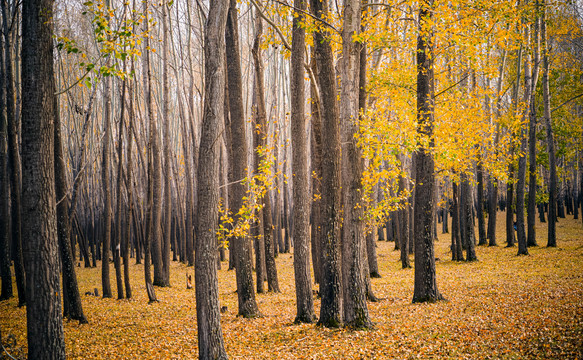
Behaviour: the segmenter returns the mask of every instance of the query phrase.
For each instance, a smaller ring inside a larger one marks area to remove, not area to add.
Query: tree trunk
[[[254,133],[255,139],[258,140],[257,144],[263,148],[263,152],[267,150],[268,127],[264,96],[265,92],[264,87],[264,81],[263,60],[261,54],[262,21],[258,11],[256,17],[256,36],[253,48],[253,53],[255,65],[257,113],[257,127]],[[263,251],[268,285],[268,291],[276,292],[280,292],[277,273],[277,269],[274,256],[274,232],[271,213],[271,200],[268,191],[262,198],[263,205],[261,223],[263,227],[263,238],[262,245],[264,245]],[[256,162],[260,162],[260,157],[256,156]]]
[[[225,75],[224,70],[225,27],[228,9],[227,1],[215,0],[210,2],[209,10],[204,32],[205,86],[204,115],[203,115],[197,176],[198,192],[198,199],[197,236],[195,258],[195,280],[199,359],[227,359],[220,321],[220,309],[218,295],[218,282],[216,266],[216,247],[217,241],[216,230],[218,223],[219,179],[219,143],[215,139],[223,126],[224,106]]]
[[[163,35],[162,48],[162,110],[163,132],[164,146],[163,150],[164,154],[164,221],[165,221],[163,238],[162,251],[162,286],[170,286],[170,258],[172,215],[172,200],[171,187],[172,179],[170,167],[171,158],[170,141],[170,126],[169,105],[169,89],[168,70],[169,64],[168,60],[169,44],[169,18],[167,7],[170,5],[164,2],[161,4],[162,10],[162,29]]]
[[[11,217],[10,222],[14,259],[14,266],[18,295],[19,299],[18,306],[22,306],[26,304],[26,273],[23,260],[22,221],[22,213],[21,194],[22,190],[21,165],[18,134],[19,126],[15,108],[15,96],[12,65],[12,33],[8,27],[8,11],[6,2],[2,1],[3,32],[4,34],[4,52],[6,111],[6,115],[8,126],[8,166],[10,177],[10,194],[11,198],[10,213]]]
[[[487,245],[488,243],[485,227],[484,210],[484,192],[483,169],[482,161],[480,158],[476,166],[477,180],[477,208],[478,226],[478,230],[479,238],[478,245]]]
[[[319,324],[328,327],[339,327],[342,322],[342,291],[340,243],[340,211],[341,207],[340,160],[340,142],[339,119],[336,84],[336,76],[333,61],[333,55],[330,41],[327,35],[328,29],[323,28],[314,33],[315,58],[318,68],[319,89],[322,109],[322,148],[327,150],[327,156],[322,158],[322,213],[321,264],[322,271],[320,284],[321,306]],[[310,0],[312,13],[317,17],[322,18],[328,15],[328,0]]]
[[[22,215],[28,221],[21,234],[25,240],[24,261],[27,277],[27,325],[28,359],[65,359],[65,347],[60,295],[58,249],[54,167],[54,139],[55,113],[54,101],[55,87],[53,69],[53,23],[52,18],[53,0],[32,0],[23,2],[22,15],[22,36],[23,40],[22,59],[22,183],[23,187],[22,200]]]
[[[4,111],[0,111],[0,272],[2,284],[0,295],[0,300],[6,300],[13,297],[13,292],[11,272],[10,237],[9,232],[10,228],[9,224],[10,220],[10,182],[8,174],[8,137],[7,120]],[[5,104],[5,89],[4,76],[0,75],[0,104]],[[0,73],[4,74],[5,72],[3,52],[1,50],[2,46],[2,39],[0,39]],[[2,2],[3,7],[5,2]]]
[[[103,298],[112,298],[112,293],[110,279],[110,268],[109,264],[111,240],[112,204],[111,203],[112,193],[110,170],[110,150],[111,126],[111,77],[104,77],[103,82],[104,103],[103,110],[104,128],[102,158],[102,188],[104,199],[103,219],[105,223],[102,245],[102,255],[101,259],[102,263],[102,294]]]
[[[395,249],[400,249],[400,255],[402,267],[403,269],[407,268],[411,268],[409,256],[409,219],[407,207],[406,207],[397,211],[395,215],[399,217],[399,221],[396,222],[397,228],[398,239],[395,240]],[[399,177],[399,193],[403,193],[404,191],[408,191],[408,187],[407,180],[404,175]],[[403,171],[405,169],[400,169]]]
[[[416,177],[416,189],[414,209],[417,223],[415,227],[415,273],[413,302],[433,302],[444,299],[438,290],[436,280],[434,248],[432,234],[432,217],[434,182],[434,162],[432,152],[434,144],[433,134],[434,92],[433,45],[431,41],[432,31],[429,24],[432,20],[433,0],[424,0],[420,3],[417,48],[417,133],[421,136],[429,139],[429,148],[425,148],[421,142],[416,154],[416,164],[415,169]]]
[[[304,59],[305,35],[305,29],[302,24],[305,20],[303,14],[298,14],[293,18],[292,35],[292,46],[290,76],[291,82],[291,121],[293,197],[294,270],[297,312],[295,322],[313,323],[316,318],[313,301],[309,256],[310,194],[309,184],[308,151],[305,115]],[[294,0],[295,9],[306,10],[306,2],[303,0]],[[289,241],[286,241],[286,250],[289,250]]]
[[[312,193],[313,199],[311,213],[312,217],[311,230],[311,239],[312,261],[315,283],[321,284],[321,250],[322,228],[322,203],[321,199],[322,163],[322,135],[321,112],[321,106],[318,95],[318,85],[312,77],[310,82],[311,112],[311,153]],[[314,58],[314,47],[311,47],[312,54],[310,64],[312,73],[317,74],[318,72],[317,63]]]
[[[458,186],[455,181],[452,184],[452,245],[451,249],[452,253],[452,261],[464,261],[463,255],[461,239],[460,232],[460,209],[458,191]]]
[[[518,163],[518,167],[516,195],[516,221],[517,231],[518,255],[528,255],[527,242],[526,238],[524,208],[526,169],[526,158],[527,130],[526,125],[521,125],[519,130],[520,146]],[[524,60],[524,94],[523,101],[526,105],[523,115],[523,121],[528,115],[530,107],[532,76],[530,64],[531,60],[529,50],[529,46],[527,45],[526,54]],[[525,28],[524,40],[526,44],[530,42],[530,30],[527,25]]]
[[[150,59],[149,42],[149,37],[146,37],[142,56],[143,68],[143,77],[145,96],[146,116],[149,126],[147,180],[148,188],[147,192],[148,200],[147,199],[146,231],[144,245],[144,263],[145,281],[146,289],[150,303],[157,301],[151,278],[151,262],[153,257],[154,265],[154,281],[161,280],[161,270],[159,241],[160,229],[160,210],[159,205],[160,197],[157,193],[160,188],[159,163],[159,156],[157,152],[156,130],[152,104]],[[145,15],[144,23],[145,31],[149,31],[149,22],[147,17],[148,11],[148,0],[143,2],[143,12]]]
[[[466,174],[461,174],[462,179],[461,186],[462,199],[460,209],[460,220],[462,216],[464,219],[459,223],[465,228],[461,231],[462,237],[462,243],[466,248],[466,261],[477,261],[475,250],[475,233],[472,214],[473,202],[473,198],[471,195],[471,186]]]
[[[227,73],[229,93],[229,104],[231,125],[232,147],[232,178],[228,180],[232,183],[229,195],[229,203],[232,213],[236,214],[243,205],[243,198],[246,192],[245,186],[239,181],[247,177],[247,147],[245,129],[245,119],[242,96],[241,70],[240,66],[237,4],[236,0],[231,0],[225,35],[226,43]],[[232,238],[234,248],[238,302],[238,315],[246,317],[257,317],[259,313],[255,297],[252,274],[252,265],[250,260],[251,246],[248,236]],[[236,224],[239,220],[239,216],[235,215],[234,220]]]
[[[64,315],[83,324],[88,322],[83,312],[72,253],[75,250],[71,248],[71,223],[69,217],[69,201],[67,192],[66,169],[63,149],[60,117],[59,114],[58,97],[54,96],[54,154],[55,190],[57,202],[57,225],[59,249],[60,254],[63,285],[64,305]]]
[[[548,234],[547,247],[556,247],[556,226],[557,180],[556,167],[555,148],[551,117],[549,82],[549,58],[546,29],[546,6],[543,0],[541,5],[542,7],[542,14],[541,31],[543,54],[543,77],[542,81],[543,91],[544,119],[546,128],[547,148],[549,155],[549,166],[550,170],[549,191],[548,226]]]

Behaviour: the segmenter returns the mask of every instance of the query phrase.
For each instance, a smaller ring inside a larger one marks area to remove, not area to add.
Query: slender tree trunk
[[[236,0],[231,0],[226,28],[226,45],[227,73],[229,93],[229,104],[231,124],[232,152],[231,164],[233,169],[231,183],[235,183],[231,187],[229,202],[233,214],[237,214],[239,210],[243,205],[243,198],[245,194],[245,186],[239,181],[247,177],[247,149],[245,129],[245,119],[242,96],[241,70],[240,66],[237,4]],[[239,307],[238,314],[245,317],[257,317],[259,313],[255,297],[252,274],[252,265],[250,260],[251,246],[248,236],[232,238],[236,261],[236,275],[238,302]],[[239,217],[235,215],[235,222],[239,221]]]
[[[557,216],[556,212],[557,194],[557,182],[555,150],[554,138],[552,126],[550,104],[549,77],[549,52],[547,43],[546,24],[546,6],[544,0],[542,0],[542,14],[541,31],[543,54],[543,76],[542,80],[543,92],[544,118],[546,130],[547,146],[547,150],[549,154],[549,166],[550,170],[549,191],[548,226],[548,234],[547,247],[556,247],[556,222]]]
[[[434,94],[433,45],[431,41],[432,34],[431,25],[433,0],[424,0],[420,3],[419,16],[419,30],[417,42],[417,132],[420,136],[428,138],[430,147],[426,149],[422,144],[416,152],[416,189],[414,209],[417,223],[415,227],[415,276],[413,302],[433,302],[444,299],[438,290],[436,281],[435,262],[433,239],[431,235],[434,182],[434,162],[432,152],[434,144],[433,134]]]
[[[205,77],[205,96],[197,176],[198,192],[198,199],[197,236],[195,258],[195,281],[199,359],[227,359],[220,321],[220,309],[218,295],[218,282],[216,266],[216,246],[217,242],[216,229],[218,224],[219,178],[219,143],[216,139],[223,125],[224,107],[225,74],[224,70],[225,26],[229,7],[226,1],[218,0],[211,0],[204,33]]]
[[[103,219],[105,223],[104,226],[104,234],[102,245],[102,255],[101,259],[102,263],[102,294],[103,298],[112,298],[112,293],[110,279],[110,268],[109,264],[111,240],[112,206],[111,202],[112,194],[110,171],[110,154],[111,122],[111,77],[104,77],[103,81],[104,105],[103,111],[104,127],[102,158],[102,188],[104,199]],[[109,6],[109,0],[106,5]]]
[[[408,214],[407,207],[403,208],[404,209],[397,210],[396,214],[401,220],[396,222],[398,229],[397,228],[398,239],[395,240],[395,248],[400,250],[400,255],[402,267],[403,269],[407,268],[411,268],[409,256],[409,218]],[[402,193],[405,191],[408,191],[408,187],[407,180],[403,174],[399,178],[399,192]],[[399,244],[398,249],[397,244]]]
[[[148,199],[147,203],[146,230],[144,245],[144,263],[145,281],[146,289],[150,303],[157,301],[151,278],[151,263],[153,257],[154,267],[154,284],[161,284],[155,280],[161,281],[161,269],[159,240],[160,234],[160,197],[157,191],[160,189],[159,162],[159,155],[157,149],[157,135],[152,105],[150,58],[149,43],[149,37],[146,37],[142,56],[143,68],[143,75],[146,109],[146,118],[149,126],[147,179],[148,189],[147,193]],[[148,12],[148,0],[143,1],[143,12],[145,15],[144,23],[145,31],[149,31]]]
[[[477,201],[478,207],[477,211],[478,221],[478,230],[479,238],[478,245],[487,245],[488,243],[485,227],[484,210],[484,192],[483,169],[482,160],[480,159],[476,165],[477,181]]]
[[[529,118],[528,142],[529,146],[529,170],[528,204],[527,211],[527,240],[526,244],[528,247],[537,246],[535,229],[536,209],[536,121],[537,111],[535,106],[536,94],[536,90],[540,65],[540,42],[539,38],[540,10],[538,0],[536,2],[536,10],[537,14],[534,27],[534,38],[535,46],[533,68],[533,77],[531,81],[531,85],[528,114]]]
[[[462,224],[464,227],[462,232],[463,236],[462,244],[466,247],[466,261],[477,261],[475,250],[475,233],[472,214],[473,202],[473,198],[471,195],[471,186],[466,174],[462,174],[461,190],[462,194],[462,199],[460,217],[464,217]]]
[[[318,85],[311,79],[310,85],[311,103],[311,149],[312,193],[313,199],[311,212],[312,216],[311,237],[312,261],[315,283],[321,284],[321,255],[322,223],[322,202],[321,198],[322,188],[322,139],[321,106],[318,95]],[[311,47],[311,69],[314,74],[318,73],[317,63],[314,58],[314,47]]]
[[[264,81],[263,60],[261,54],[262,21],[258,11],[256,17],[256,36],[253,48],[253,53],[255,64],[257,111],[257,121],[255,135],[256,140],[258,140],[258,145],[262,147],[265,152],[267,149],[268,127],[264,96],[265,92],[264,87]],[[268,284],[268,291],[276,292],[280,292],[277,273],[277,269],[274,256],[274,232],[271,213],[271,201],[268,191],[262,198],[263,205],[261,223],[263,227],[263,238],[262,245],[264,245],[262,252],[264,256],[265,265]],[[258,156],[256,156],[256,163],[262,159]]]
[[[315,57],[318,67],[319,90],[322,102],[322,148],[327,150],[327,156],[322,158],[322,217],[321,262],[322,271],[320,284],[321,306],[319,324],[328,327],[339,327],[342,322],[342,290],[340,240],[340,224],[341,195],[340,172],[341,168],[340,159],[340,135],[336,83],[336,75],[334,69],[332,48],[327,33],[328,29],[324,28],[314,32]],[[321,19],[328,15],[328,0],[311,0],[310,5],[313,14]]]
[[[15,107],[15,95],[12,65],[12,47],[13,43],[12,32],[8,27],[8,10],[6,1],[2,1],[2,10],[4,41],[4,56],[6,100],[6,116],[8,124],[8,165],[10,177],[10,194],[11,198],[10,213],[11,217],[10,222],[14,259],[14,267],[19,300],[17,305],[22,306],[26,304],[26,273],[23,260],[22,219],[21,192],[22,194],[21,164],[18,135],[19,131],[19,125]]]
[[[528,255],[525,226],[524,205],[525,190],[526,170],[526,158],[527,130],[526,125],[521,125],[519,132],[520,144],[520,152],[518,162],[518,167],[516,197],[516,221],[517,231],[518,255]],[[529,46],[527,45],[526,54],[524,60],[524,94],[523,101],[527,104],[523,114],[523,119],[527,118],[530,108],[531,92],[532,76],[530,64],[531,60],[529,52]],[[528,25],[525,28],[524,40],[526,44],[530,43],[530,30]]]
[[[118,130],[117,151],[118,162],[117,177],[117,198],[116,211],[117,215],[116,228],[116,236],[114,250],[114,265],[116,273],[116,282],[118,299],[124,299],[124,287],[122,279],[121,261],[122,251],[122,221],[123,217],[122,202],[122,188],[123,166],[123,156],[122,152],[124,120],[125,114],[125,104],[126,82],[127,81],[123,80],[120,102],[121,102],[121,111]]]
[[[133,192],[132,169],[133,165],[132,158],[133,127],[134,111],[134,98],[133,87],[131,84],[128,91],[129,99],[128,120],[129,126],[126,152],[127,160],[127,170],[126,170],[128,182],[126,183],[128,208],[126,219],[126,225],[125,238],[123,244],[123,261],[124,281],[126,298],[130,299],[132,296],[129,268],[130,256],[130,249],[132,221],[132,215],[134,211],[132,196]],[[132,70],[134,68],[132,60]]]
[[[297,313],[295,321],[300,322],[313,323],[316,319],[314,309],[310,271],[309,253],[310,197],[308,161],[308,149],[306,132],[305,107],[304,64],[305,30],[302,24],[305,20],[303,14],[298,14],[293,18],[292,37],[292,46],[290,76],[291,82],[291,116],[293,195],[294,273],[295,281]],[[306,7],[306,0],[294,0],[294,7],[305,11]],[[289,241],[285,244],[289,250]]]
[[[0,272],[2,284],[0,295],[0,300],[6,300],[13,297],[13,292],[11,272],[10,237],[9,232],[10,228],[9,224],[10,220],[10,182],[8,174],[8,137],[7,120],[4,111],[0,111]],[[5,87],[4,76],[0,74],[0,104],[5,104]],[[4,59],[3,53],[1,49],[3,45],[2,39],[0,39],[0,73],[5,74]]]
[[[71,236],[71,224],[68,213],[69,209],[69,201],[67,192],[66,169],[63,148],[61,130],[61,125],[59,113],[58,98],[54,95],[54,144],[55,188],[57,202],[57,227],[62,271],[64,304],[64,315],[83,324],[88,322],[83,312],[73,257],[70,240]]]
[[[161,4],[162,12],[162,29],[163,35],[162,48],[162,112],[163,130],[164,146],[163,150],[164,154],[164,209],[165,231],[163,235],[162,254],[162,286],[170,286],[170,261],[172,210],[172,200],[171,187],[172,179],[170,167],[171,157],[170,140],[170,136],[169,95],[169,87],[168,72],[169,64],[168,60],[169,46],[169,18],[167,7],[170,5],[164,2]]]
[[[23,191],[22,196],[22,215],[27,221],[27,226],[23,227],[23,238],[28,240],[24,243],[24,263],[28,279],[26,291],[29,295],[27,299],[27,325],[28,359],[65,359],[65,347],[60,295],[58,249],[54,167],[54,147],[55,105],[54,101],[55,87],[53,68],[53,23],[52,19],[53,1],[49,0],[23,1],[22,18],[22,36],[23,40],[22,59],[22,156],[23,171],[22,176]]]

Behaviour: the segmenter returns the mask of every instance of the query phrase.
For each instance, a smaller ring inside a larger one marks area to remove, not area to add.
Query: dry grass
[[[531,247],[529,257],[516,257],[517,248],[503,248],[503,219],[500,213],[498,235],[499,247],[477,247],[478,263],[455,263],[450,261],[449,234],[441,235],[436,247],[438,286],[448,301],[435,304],[411,304],[414,269],[402,270],[393,243],[378,242],[378,250],[381,279],[371,279],[376,295],[384,299],[377,303],[369,303],[370,316],[375,323],[375,330],[359,331],[320,328],[312,324],[294,325],[295,301],[292,258],[289,254],[281,254],[277,260],[282,294],[257,294],[257,300],[264,317],[256,319],[243,319],[236,316],[237,302],[234,271],[220,270],[220,303],[229,310],[221,317],[227,352],[231,358],[265,359],[332,358],[387,358],[410,359],[418,358],[519,359],[527,358],[566,359],[583,359],[583,229],[579,220],[561,220],[558,225],[558,248]],[[197,358],[195,297],[194,290],[185,290],[185,273],[194,271],[182,264],[172,263],[172,288],[156,288],[159,303],[148,306],[141,265],[131,265],[134,299],[122,301],[82,295],[84,310],[91,324],[81,325],[71,321],[64,321],[68,357],[72,359],[180,359]],[[4,338],[11,333],[15,338],[17,346],[9,348],[15,356],[26,354],[26,322],[25,309],[16,308],[16,298],[0,303],[0,329]],[[100,289],[100,269],[77,268],[81,294],[96,288]],[[538,224],[538,245],[546,245],[546,224]],[[315,299],[317,314],[319,310],[319,300]]]

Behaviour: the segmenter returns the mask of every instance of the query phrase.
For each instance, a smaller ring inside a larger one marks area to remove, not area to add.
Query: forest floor
[[[368,304],[371,319],[376,326],[371,330],[326,329],[312,324],[293,324],[296,313],[292,255],[280,253],[277,262],[281,293],[257,294],[257,302],[264,317],[253,319],[237,318],[237,300],[234,271],[228,271],[226,262],[219,271],[220,303],[228,308],[221,319],[227,353],[233,359],[438,359],[583,359],[583,231],[581,220],[561,219],[557,229],[557,248],[546,248],[546,224],[537,224],[537,239],[540,246],[529,249],[530,256],[516,256],[517,248],[504,248],[504,214],[498,213],[498,247],[477,247],[478,262],[466,263],[451,262],[450,234],[440,234],[436,246],[438,288],[448,300],[434,304],[412,304],[414,269],[401,270],[398,253],[391,242],[378,242],[378,257],[381,279],[372,279],[373,290],[382,301]],[[160,302],[148,305],[143,278],[143,267],[132,260],[131,271],[133,298],[129,300],[106,299],[83,294],[96,288],[101,292],[101,264],[96,268],[76,268],[85,313],[89,321],[87,325],[65,320],[66,355],[71,359],[191,359],[197,356],[197,338],[195,292],[185,288],[185,273],[192,274],[193,268],[174,262],[171,269],[171,288],[155,288]],[[26,351],[26,309],[17,307],[17,299],[0,302],[0,330],[4,341],[11,335],[9,350],[15,358],[24,358]],[[112,286],[115,295],[115,277],[112,263]],[[321,302],[315,298],[316,315]]]

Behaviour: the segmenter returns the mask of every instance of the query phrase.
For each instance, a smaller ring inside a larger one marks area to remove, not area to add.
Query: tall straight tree
[[[526,235],[524,209],[526,169],[527,126],[526,123],[519,128],[520,148],[518,162],[518,169],[516,189],[516,219],[518,250],[518,255],[528,255],[527,243]],[[524,88],[523,101],[526,105],[523,114],[523,120],[527,118],[530,110],[532,75],[531,68],[530,43],[531,39],[530,34],[530,25],[524,26],[524,42],[526,46],[524,61]]]
[[[340,65],[341,86],[340,116],[342,131],[342,162],[343,206],[342,273],[344,291],[343,308],[345,325],[356,328],[367,328],[371,326],[366,299],[366,288],[363,268],[366,257],[362,256],[366,250],[364,226],[364,207],[362,203],[362,189],[361,178],[364,168],[362,152],[357,145],[355,135],[358,131],[359,103],[360,48],[352,38],[360,32],[361,0],[345,0],[343,11],[342,50],[342,59]]]
[[[147,120],[150,126],[148,155],[147,156],[148,161],[147,172],[148,181],[147,190],[147,232],[145,236],[144,253],[144,263],[145,281],[146,289],[150,302],[157,301],[151,277],[151,260],[153,257],[154,267],[154,284],[161,284],[162,276],[161,277],[160,241],[160,222],[161,218],[160,199],[160,183],[159,156],[157,148],[156,124],[153,113],[151,83],[150,54],[149,47],[149,37],[146,35],[144,43],[144,50],[142,54],[142,71],[144,87]],[[143,12],[145,16],[143,24],[145,31],[149,32],[148,9],[148,0],[143,1]]]
[[[24,251],[24,264],[28,278],[27,285],[27,321],[28,359],[65,359],[65,347],[60,295],[57,227],[54,167],[54,140],[55,112],[54,101],[55,87],[53,67],[53,0],[27,0],[23,3],[22,16],[22,36],[23,40],[22,57],[22,173],[23,191],[22,195],[23,215],[27,220],[27,226],[23,228],[23,238],[27,239]]]
[[[227,359],[220,321],[220,311],[218,295],[218,281],[216,265],[217,227],[219,218],[217,205],[219,201],[219,172],[220,142],[215,139],[220,135],[224,125],[224,118],[225,75],[224,71],[225,25],[229,6],[225,0],[211,0],[204,34],[205,84],[205,93],[197,177],[198,204],[197,231],[198,229],[195,256],[195,282],[199,359]]]
[[[546,8],[545,1],[541,0],[542,8],[541,31],[543,58],[543,76],[542,80],[543,92],[544,118],[546,130],[547,148],[549,155],[550,180],[549,181],[548,224],[548,234],[547,247],[556,247],[556,222],[557,184],[556,163],[554,137],[551,118],[549,81],[549,52],[547,40],[546,23]]]
[[[263,29],[261,16],[259,10],[256,9],[256,36],[252,51],[255,64],[257,119],[255,134],[258,144],[266,150],[268,135],[268,129],[264,90],[264,75],[263,62],[261,48],[261,41]],[[272,213],[271,199],[268,192],[262,199],[263,204],[262,213],[263,239],[266,273],[268,284],[268,291],[276,292],[280,292],[277,273],[277,269],[274,256],[274,235],[271,211]],[[260,161],[260,157],[256,156],[256,161]]]
[[[417,132],[421,137],[429,139],[427,148],[420,142],[416,155],[416,165],[414,170],[416,174],[416,192],[414,208],[416,224],[415,229],[415,270],[413,302],[433,302],[444,299],[437,287],[435,265],[435,259],[432,232],[432,211],[434,198],[433,194],[434,188],[434,161],[432,151],[434,144],[433,132],[434,124],[434,71],[433,66],[434,58],[432,38],[433,34],[432,27],[433,0],[423,0],[420,2],[417,47]]]
[[[11,198],[10,209],[10,230],[12,238],[13,251],[14,255],[14,267],[20,307],[26,304],[26,281],[25,270],[23,265],[22,242],[22,218],[21,195],[22,190],[21,175],[21,163],[18,134],[19,130],[18,119],[16,115],[16,103],[13,77],[12,58],[13,40],[18,37],[13,37],[14,25],[11,30],[8,25],[9,21],[14,22],[14,19],[9,19],[8,13],[16,14],[17,1],[12,2],[13,9],[9,9],[7,1],[1,0],[2,12],[4,44],[5,106],[8,125],[8,165],[10,177],[10,194]]]
[[[336,79],[333,57],[328,28],[322,27],[314,33],[315,59],[317,63],[319,90],[321,102],[322,134],[322,148],[326,149],[327,155],[322,157],[322,192],[321,196],[322,216],[322,237],[319,241],[321,246],[321,269],[320,294],[322,299],[320,313],[319,324],[328,327],[337,327],[342,325],[342,313],[341,302],[342,292],[340,240],[340,228],[341,224],[340,213],[341,207],[340,158],[341,154],[339,120]],[[328,14],[328,0],[311,0],[310,4],[312,13],[319,18],[325,18]]]
[[[528,196],[527,219],[527,247],[537,246],[535,224],[536,214],[536,138],[536,123],[537,112],[535,104],[536,94],[540,64],[540,10],[539,1],[537,0],[535,9],[536,15],[534,26],[534,37],[533,66],[529,104],[529,108],[528,115],[529,119],[528,134],[528,144],[529,162],[528,173],[529,179]]]
[[[230,4],[225,33],[228,90],[231,131],[232,158],[230,162],[232,178],[228,180],[232,183],[229,193],[229,205],[233,214],[237,214],[242,205],[246,190],[244,184],[240,181],[247,176],[247,149],[241,71],[239,47],[237,0],[230,0]],[[235,264],[238,300],[238,314],[245,317],[253,317],[258,316],[259,312],[256,301],[253,283],[251,257],[251,244],[247,236],[232,238],[235,255]]]
[[[61,124],[59,112],[58,100],[57,96],[54,96],[54,151],[55,183],[56,199],[58,199],[57,208],[57,224],[59,248],[61,263],[64,302],[64,315],[71,319],[77,320],[82,324],[88,322],[83,312],[75,268],[73,256],[74,249],[71,248],[71,222],[69,216],[69,200],[67,192],[66,169],[62,139]]]
[[[173,181],[170,170],[171,157],[169,102],[169,81],[168,77],[169,65],[168,57],[169,49],[169,18],[167,7],[170,6],[166,1],[161,4],[162,10],[162,28],[163,33],[162,50],[162,108],[163,128],[164,146],[163,150],[164,154],[164,219],[165,223],[163,228],[165,229],[162,247],[162,280],[163,286],[170,286],[170,250],[172,210],[171,182]]]
[[[8,139],[7,120],[4,111],[0,111],[0,273],[2,284],[0,295],[0,300],[5,300],[13,297],[13,292],[11,272],[10,239],[9,231],[10,211],[9,200],[10,202],[10,183],[8,175]],[[4,76],[0,75],[0,104],[4,104],[5,96]],[[4,74],[4,57],[0,50],[0,73]],[[2,43],[0,38],[0,45]]]
[[[111,101],[111,76],[105,76],[103,80],[103,122],[103,128],[104,130],[102,152],[102,187],[104,199],[104,229],[102,245],[102,296],[105,298],[112,298],[112,293],[110,279],[110,270],[109,261],[111,244],[112,212],[112,192],[110,172],[110,139],[112,135],[111,130],[111,114],[112,110]],[[106,0],[106,6],[110,7],[110,1]],[[106,66],[111,65],[110,61],[108,61]]]
[[[296,322],[313,322],[316,318],[314,311],[309,261],[309,251],[310,199],[307,138],[306,134],[305,107],[304,62],[305,32],[303,24],[304,15],[299,13],[294,16],[292,28],[292,46],[290,75],[291,83],[291,111],[292,163],[293,185],[294,267],[297,311]],[[306,0],[294,0],[294,7],[302,11],[306,10]]]

